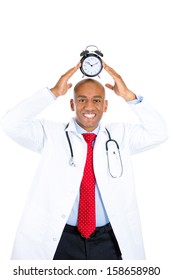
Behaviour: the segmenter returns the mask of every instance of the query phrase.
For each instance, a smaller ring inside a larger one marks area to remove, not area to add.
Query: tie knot
[[[87,143],[92,143],[95,139],[97,135],[93,133],[85,133],[87,134],[82,134],[84,138]]]

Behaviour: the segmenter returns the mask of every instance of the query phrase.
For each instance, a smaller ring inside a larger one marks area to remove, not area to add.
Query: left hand
[[[106,71],[111,75],[114,81],[114,85],[108,84],[108,82],[105,86],[110,89],[114,91],[117,95],[122,97],[123,98],[127,101],[129,101],[133,100],[137,98],[135,94],[127,88],[127,87],[120,75],[113,69],[105,63],[103,61],[103,66]]]

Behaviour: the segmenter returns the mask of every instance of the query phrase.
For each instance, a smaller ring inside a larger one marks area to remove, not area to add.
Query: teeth
[[[95,117],[95,114],[85,114],[83,115],[87,118],[91,118],[90,119]]]

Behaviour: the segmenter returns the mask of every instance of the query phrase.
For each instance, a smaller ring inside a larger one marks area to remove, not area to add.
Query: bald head
[[[87,86],[89,88],[97,87],[98,91],[102,92],[105,96],[105,89],[103,85],[99,82],[93,79],[89,78],[85,79],[84,79],[80,81],[75,85],[74,90],[74,94],[79,92],[84,85],[84,87]]]

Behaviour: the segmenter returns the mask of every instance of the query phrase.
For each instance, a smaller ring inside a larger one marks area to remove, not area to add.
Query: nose
[[[90,109],[90,111],[94,109],[94,105],[92,101],[88,101],[85,105],[85,109],[89,111]]]

